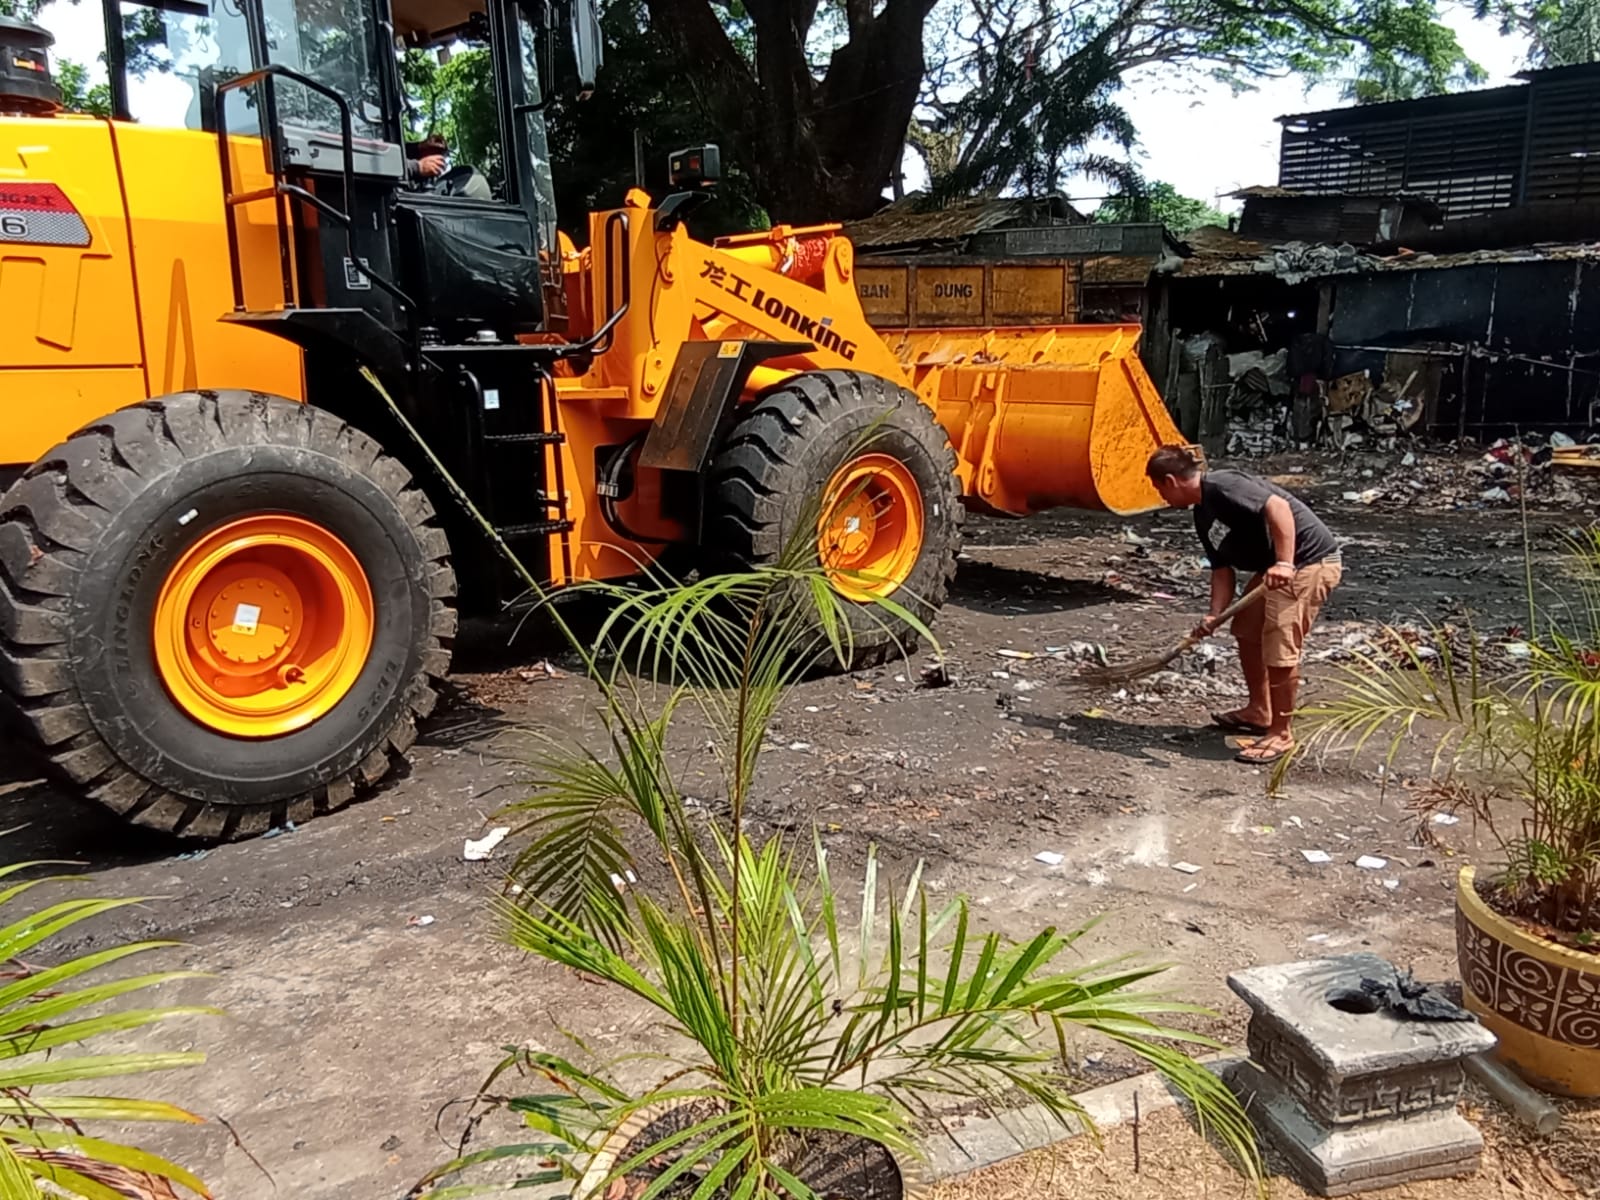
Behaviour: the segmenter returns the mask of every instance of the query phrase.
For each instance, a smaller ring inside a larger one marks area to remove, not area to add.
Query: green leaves
[[[653,1087],[624,1089],[611,1077],[619,1063],[582,1063],[529,1049],[511,1052],[485,1083],[479,1102],[510,1110],[549,1141],[528,1144],[540,1163],[523,1181],[545,1177],[552,1158],[574,1174],[589,1169],[576,1195],[597,1196],[625,1175],[642,1200],[670,1194],[706,1200],[811,1196],[809,1165],[821,1139],[867,1139],[901,1155],[915,1152],[914,1110],[945,1094],[1003,1106],[1030,1099],[1067,1123],[1084,1116],[1070,1090],[1069,1050],[1082,1037],[1106,1039],[1145,1059],[1192,1099],[1254,1180],[1261,1177],[1248,1122],[1229,1092],[1178,1048],[1212,1042],[1165,1022],[1201,1010],[1146,987],[1163,968],[1120,960],[1095,963],[1075,952],[1088,927],[1043,930],[1020,942],[976,927],[964,899],[933,910],[917,868],[898,892],[869,850],[857,894],[840,896],[819,834],[797,845],[780,835],[757,845],[746,835],[743,817],[771,722],[789,687],[820,654],[849,660],[853,637],[844,602],[815,563],[814,540],[797,539],[772,567],[629,592],[601,586],[614,606],[586,663],[601,693],[602,750],[546,744],[531,760],[531,795],[510,807],[528,841],[511,872],[519,888],[495,905],[504,938],[519,948],[630,994],[649,1007],[673,1041]],[[679,711],[696,711],[726,796],[726,819],[686,806],[668,751]],[[471,1193],[460,1173],[508,1154],[462,1157],[419,1182],[413,1194],[435,1200]],[[900,607],[883,601],[876,609],[925,633]],[[532,1082],[518,1095],[507,1086],[513,1075]]]
[[[38,878],[11,885],[0,892],[0,913],[11,920],[0,928],[0,1196],[25,1200],[46,1195],[40,1184],[89,1200],[145,1200],[174,1195],[174,1185],[200,1196],[210,1196],[203,1183],[182,1167],[136,1147],[89,1136],[78,1123],[143,1121],[196,1122],[201,1119],[173,1104],[101,1095],[79,1096],[59,1091],[61,1086],[114,1079],[198,1065],[205,1055],[192,1053],[85,1054],[75,1049],[98,1039],[177,1018],[215,1013],[214,1009],[188,1006],[105,1009],[107,1003],[197,975],[184,971],[143,974],[67,989],[62,986],[132,957],[163,948],[170,943],[147,942],[119,945],[40,969],[20,957],[48,950],[49,941],[87,919],[139,901],[72,898],[17,915],[15,911],[35,888],[74,881]],[[31,864],[16,864],[0,869],[0,878],[17,875]]]

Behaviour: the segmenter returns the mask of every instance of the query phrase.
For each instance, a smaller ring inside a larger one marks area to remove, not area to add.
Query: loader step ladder
[[[561,430],[553,376],[545,365],[531,361],[531,379],[518,370],[515,376],[532,384],[537,401],[518,385],[519,400],[508,387],[501,392],[508,397],[492,408],[479,402],[484,423],[481,438],[487,486],[492,495],[498,534],[508,545],[536,542],[569,533],[577,527],[568,509],[563,448],[567,445],[567,435]],[[549,575],[563,581],[571,579],[572,553],[569,538],[560,537],[561,564],[548,560]]]

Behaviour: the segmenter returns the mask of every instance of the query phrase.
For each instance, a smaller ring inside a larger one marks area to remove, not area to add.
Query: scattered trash
[[[786,748],[793,752],[805,752],[812,749],[811,744],[803,741],[793,741]]]
[[[1313,943],[1324,943],[1329,940],[1330,935],[1326,933],[1316,933],[1318,934],[1309,935],[1306,940]]]
[[[174,856],[174,861],[197,861],[203,859],[211,853],[210,848],[196,850]]]
[[[294,833],[297,829],[296,823],[291,820],[286,822],[283,826],[273,828],[268,830],[260,836],[264,839],[273,838]]]
[[[816,714],[820,712],[820,707],[813,705],[809,705],[804,708],[804,712]]]
[[[1389,878],[1382,881],[1383,886],[1389,890],[1397,890],[1400,885],[1399,879]]]
[[[1332,862],[1331,856],[1326,851],[1318,849],[1301,850],[1301,854],[1307,863],[1320,865]]]
[[[427,927],[434,923],[436,918],[432,915],[414,915],[409,917],[406,923],[407,927]]]
[[[1002,670],[995,670],[990,673],[992,678],[1005,680],[1012,678],[1009,672]]]
[[[1342,497],[1345,501],[1359,503],[1365,506],[1372,506],[1383,494],[1379,489],[1373,488],[1358,492],[1353,491],[1343,493]]]
[[[1480,499],[1487,502],[1504,503],[1510,502],[1512,498],[1509,492],[1503,487],[1495,486],[1486,489],[1480,493]]]
[[[1037,657],[1034,653],[1003,648],[996,651],[997,655],[1001,657],[1017,660],[1031,660]]]
[[[1558,431],[1551,434],[1549,440],[1551,447],[1556,449],[1573,447],[1578,444],[1575,439],[1565,434]]]
[[[1460,820],[1459,816],[1451,813],[1437,812],[1432,815],[1431,819],[1431,823],[1436,825],[1451,826],[1459,824]]]
[[[518,669],[517,674],[523,681],[532,682],[547,679],[566,678],[566,673],[556,668],[547,660],[542,660],[530,668]]]
[[[1130,525],[1123,529],[1123,541],[1138,547],[1149,547],[1156,544],[1153,539],[1138,534]]]
[[[1052,851],[1040,851],[1034,857],[1036,861],[1052,867],[1061,865],[1064,861],[1064,855],[1060,853]]]
[[[1199,886],[1198,883],[1192,882],[1184,887],[1182,890],[1184,894],[1191,892]]]
[[[1103,719],[1109,715],[1107,711],[1097,707],[1093,707],[1082,711],[1081,715],[1087,718],[1094,719]]]
[[[487,860],[496,846],[510,833],[510,827],[495,827],[480,839],[467,839],[464,844],[463,857],[465,861],[480,861]]]
[[[1298,828],[1304,828],[1303,819],[1296,815],[1292,815],[1284,819],[1286,824]]]
[[[1014,691],[1021,693],[1036,690],[1044,685],[1041,681],[1025,679],[1017,679],[1013,685]]]
[[[637,876],[630,870],[625,870],[623,874],[609,873],[610,881],[618,891],[623,891],[628,884],[638,884]]]
[[[1504,645],[1504,650],[1507,655],[1515,659],[1525,660],[1531,658],[1533,653],[1531,645],[1526,642],[1511,642]]]
[[[1192,875],[1200,872],[1202,868],[1197,865],[1182,861],[1171,864],[1173,869],[1183,873]]]
[[[1363,854],[1355,860],[1355,865],[1360,868],[1370,870],[1380,870],[1388,865],[1388,860],[1381,857]]]

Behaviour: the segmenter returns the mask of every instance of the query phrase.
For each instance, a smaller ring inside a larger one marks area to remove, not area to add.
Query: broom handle
[[[1247,590],[1220,614],[1216,623],[1218,629],[1237,614],[1263,596],[1266,590],[1264,582]],[[1206,639],[1194,636],[1192,632],[1183,641],[1181,650],[1186,651]]]

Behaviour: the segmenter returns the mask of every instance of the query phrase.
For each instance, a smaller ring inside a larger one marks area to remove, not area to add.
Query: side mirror
[[[595,89],[598,70],[603,64],[603,37],[597,0],[569,0],[569,15],[576,72],[577,91],[580,99],[587,98]]]
[[[716,144],[703,144],[676,151],[669,155],[668,170],[671,187],[689,191],[709,189],[721,181],[720,150]]]

